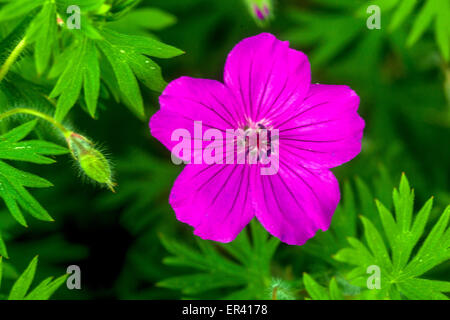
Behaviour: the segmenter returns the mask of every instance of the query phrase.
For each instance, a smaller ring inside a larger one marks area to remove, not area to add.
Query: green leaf
[[[373,258],[365,246],[356,239],[348,238],[352,248],[341,249],[334,257],[336,260],[357,266],[347,275],[359,281],[366,279],[365,271],[368,265],[379,265],[381,272],[381,281],[382,287],[376,298],[400,299],[404,297],[411,299],[448,299],[442,292],[447,292],[450,285],[450,283],[418,278],[444,261],[448,261],[450,244],[450,230],[448,226],[450,218],[450,205],[446,208],[419,248],[415,248],[423,235],[432,206],[433,198],[428,200],[413,219],[413,210],[414,192],[410,187],[406,176],[402,175],[399,189],[394,189],[393,196],[395,211],[395,220],[387,208],[380,202],[376,201],[383,228],[389,244],[392,258],[390,256],[379,231],[369,219],[362,217],[367,244],[373,254]],[[416,252],[412,258],[412,252]]]
[[[15,219],[22,225],[26,226],[26,223],[17,204],[20,204],[22,208],[28,211],[31,215],[40,220],[47,221],[54,221],[48,213],[24,187],[24,186],[33,187],[48,187],[52,185],[44,179],[38,177],[18,170],[11,167],[0,161],[0,170],[3,169],[6,171],[0,173],[0,186],[3,188],[0,191],[0,197],[2,197],[6,205]]]
[[[93,42],[89,41],[87,44],[87,49],[82,62],[85,66],[83,76],[85,99],[88,110],[93,119],[95,116],[100,89],[100,68],[98,60],[98,53],[96,48]]]
[[[113,71],[123,98],[126,105],[138,115],[141,116],[144,114],[143,101],[136,77],[140,79],[146,86],[153,90],[160,91],[165,87],[166,83],[162,77],[161,70],[157,64],[152,61],[149,57],[168,58],[174,57],[183,53],[182,51],[151,38],[138,36],[124,35],[108,29],[104,29],[102,33],[104,40],[98,42],[98,46],[107,59]]]
[[[355,238],[349,237],[348,241],[353,248],[346,248],[342,249],[335,254],[334,258],[338,261],[344,262],[350,264],[362,266],[366,268],[374,263],[374,258],[367,248],[366,248],[362,242]]]
[[[41,6],[46,0],[11,0],[6,5],[2,7],[2,10],[0,10],[0,21],[4,21],[16,19],[20,17],[25,15],[35,9]]]
[[[172,25],[176,22],[176,17],[168,13],[157,8],[144,8],[138,9],[132,11],[128,16],[129,21],[133,21],[137,24],[142,28],[153,30],[160,30],[168,27]]]
[[[45,221],[54,221],[48,213],[24,187],[41,188],[53,186],[50,182],[36,175],[17,169],[1,160],[0,161],[0,196],[4,201],[11,214],[21,225],[26,226],[26,221],[21,211],[20,207],[28,212],[36,218]],[[46,157],[49,155],[59,155],[67,153],[67,149],[49,142],[38,140],[30,140],[20,141],[24,138],[33,130],[36,124],[35,119],[17,127],[0,136],[0,159],[25,161],[30,162],[43,164],[54,163],[53,159]]]
[[[377,200],[376,199],[376,204],[379,212],[382,224],[386,234],[386,236],[388,240],[391,247],[395,245],[396,239],[395,239],[398,232],[396,223],[390,211],[381,203]]]
[[[130,34],[139,35],[148,35],[148,30],[161,30],[175,24],[176,20],[176,17],[168,13],[157,8],[138,8],[133,10],[126,15],[122,17],[118,20],[112,22],[108,24],[108,27],[115,30],[119,32]]]
[[[86,48],[86,43],[84,40],[70,57],[69,61],[67,61],[67,66],[62,74],[59,78],[55,86],[49,96],[53,98],[59,97],[57,103],[55,114],[55,119],[60,122],[64,119],[67,114],[77,101],[82,88],[83,76],[83,64],[79,61],[83,61]]]
[[[393,194],[393,198],[396,215],[396,220],[399,227],[399,231],[404,232],[410,229],[412,219],[414,199],[414,192],[410,188],[409,183],[405,175],[402,173],[399,190],[394,189]]]
[[[431,211],[433,204],[433,198],[430,198],[424,205],[418,213],[414,221],[411,231],[412,236],[411,245],[413,246],[417,244],[423,233]]]
[[[449,248],[450,244],[445,235],[446,231],[448,234],[448,224],[450,216],[450,204],[445,210],[438,221],[434,226],[422,245],[417,254],[404,271],[404,276],[414,277],[422,274],[426,272],[442,262],[448,260],[449,256]]]
[[[50,59],[54,44],[57,38],[57,21],[56,4],[51,1],[46,1],[41,10],[31,23],[27,31],[27,39],[30,39],[30,43],[35,43],[35,53],[36,67],[38,74],[42,74],[47,67]]]
[[[15,128],[0,136],[0,141],[18,142],[18,141],[23,139],[34,129],[36,125],[38,120],[36,119],[31,121],[30,121],[23,124]]]
[[[18,278],[15,282],[8,296],[8,300],[48,300],[61,285],[64,284],[68,276],[69,275],[64,275],[54,280],[52,277],[48,278],[44,280],[37,286],[33,290],[29,292],[32,282],[35,277],[38,261],[37,255],[30,263],[26,269]],[[0,284],[1,286],[2,274],[2,258],[0,255]]]
[[[112,30],[105,28],[102,33],[102,35],[109,44],[119,50],[123,50],[127,52],[135,52],[152,57],[161,58],[172,58],[180,55],[184,53],[183,51],[178,49],[174,47],[163,43],[153,38],[140,36],[129,35],[121,34]]]
[[[13,286],[9,295],[8,300],[20,300],[24,298],[33,281],[35,274],[38,261],[37,255],[30,263],[29,265],[19,278],[16,281]]]
[[[403,0],[395,12],[393,17],[390,22],[389,29],[392,31],[398,28],[412,12],[413,11],[416,4],[417,4],[417,0]]]
[[[431,280],[421,279],[417,279],[413,278],[402,282],[399,286],[402,293],[410,299],[413,300],[448,300],[448,297],[441,292],[450,292],[450,282]]]
[[[54,293],[57,290],[66,282],[68,275],[64,275],[54,280],[53,281],[53,277],[47,278],[47,279],[43,281],[25,297],[25,300],[48,300]]]
[[[132,69],[127,60],[127,53],[123,49],[119,49],[108,42],[106,40],[98,45],[100,49],[106,57],[110,64],[113,70],[120,90],[127,106],[139,116],[144,116],[144,108],[142,95],[137,81]]]
[[[441,53],[445,60],[448,61],[450,60],[450,6],[449,2],[444,0],[440,2],[439,6],[440,8],[437,13],[435,24],[435,38]]]
[[[330,282],[329,287],[330,296],[331,300],[343,300],[344,298],[344,297],[341,291],[338,286],[338,284],[335,277],[333,277]]]
[[[60,57],[56,66],[53,68],[52,77],[60,71],[62,73],[50,95],[51,99],[59,96],[55,117],[59,122],[64,118],[77,101],[81,91],[82,85],[84,84],[85,101],[91,116],[95,117],[100,88],[100,72],[98,60],[98,54],[94,41],[84,38],[76,49],[69,47]],[[66,61],[66,67],[63,66],[64,60]]]
[[[28,140],[23,142],[12,143],[8,141],[4,142],[0,142],[0,158],[8,160],[25,161],[40,164],[50,164],[56,162],[53,159],[43,156],[48,154],[55,155],[67,154],[67,149],[52,143],[44,141],[38,140]],[[19,150],[21,152],[16,152]]]
[[[381,236],[371,221],[361,215],[361,219],[364,226],[364,230],[365,238],[371,251],[373,255],[376,260],[376,264],[382,265],[390,269],[391,265],[390,257],[383,240]]]
[[[321,286],[310,276],[306,273],[304,273],[303,276],[303,280],[306,290],[313,300],[330,300],[330,297],[327,291],[327,289]]]
[[[161,92],[166,85],[160,67],[148,57],[169,58],[179,55],[182,51],[151,38],[146,37],[121,34],[107,28],[103,28],[98,39],[89,39],[85,36],[79,37],[77,46],[71,45],[58,57],[55,65],[50,73],[52,77],[60,75],[58,80],[50,95],[51,99],[58,97],[55,119],[62,121],[77,101],[84,83],[84,92],[87,108],[91,116],[95,117],[100,88],[100,77],[106,82],[115,97],[120,98],[137,116],[144,117],[144,104],[137,78],[150,89]]]
[[[415,20],[407,40],[407,45],[412,46],[416,42],[417,42],[424,32],[428,27],[431,23],[433,19],[436,14],[437,4],[437,0],[428,0],[423,7]]]

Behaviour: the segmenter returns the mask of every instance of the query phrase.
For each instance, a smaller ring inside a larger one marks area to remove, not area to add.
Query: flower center
[[[272,135],[271,130],[262,123],[257,123],[255,124],[251,124],[244,127],[245,149],[245,153],[247,157],[254,158],[257,162],[260,159],[264,159],[271,156],[271,149]]]

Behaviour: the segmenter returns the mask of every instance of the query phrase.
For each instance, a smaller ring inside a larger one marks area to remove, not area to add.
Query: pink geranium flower
[[[255,216],[268,232],[287,244],[301,245],[314,236],[318,229],[325,231],[329,228],[332,217],[340,198],[338,182],[330,170],[352,159],[360,152],[364,123],[358,114],[359,98],[348,86],[311,84],[310,65],[305,54],[290,48],[288,42],[281,41],[271,34],[264,33],[242,40],[230,53],[225,66],[224,83],[212,80],[183,77],[170,82],[160,98],[161,109],[150,119],[151,134],[171,150],[179,141],[172,141],[172,133],[179,128],[183,128],[194,134],[194,121],[202,121],[204,130],[215,128],[222,131],[229,129],[255,129],[263,127],[269,130],[279,129],[279,153],[274,155],[279,161],[279,168],[276,174],[263,176],[258,169],[262,164],[188,164],[173,185],[169,201],[175,212],[177,219],[194,227],[194,233],[204,239],[226,242],[232,241]],[[201,149],[206,148],[202,142]]]

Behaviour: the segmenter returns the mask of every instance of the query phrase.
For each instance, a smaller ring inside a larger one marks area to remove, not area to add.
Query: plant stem
[[[277,286],[273,288],[272,295],[272,300],[277,300],[277,296],[278,286]]]
[[[48,115],[32,109],[22,108],[16,108],[11,110],[10,110],[0,114],[0,121],[8,117],[12,116],[16,114],[28,114],[45,120],[50,123],[62,132],[65,137],[66,137],[72,133],[73,132],[64,127],[61,123],[57,122],[54,118]]]
[[[2,81],[8,72],[11,67],[16,61],[20,55],[21,53],[25,48],[27,44],[26,37],[24,37],[17,45],[13,50],[4,63],[0,68],[0,82]]]

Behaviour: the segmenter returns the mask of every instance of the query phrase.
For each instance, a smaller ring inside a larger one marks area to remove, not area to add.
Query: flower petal
[[[277,39],[272,34],[264,33],[243,40],[235,46],[228,56],[225,67],[224,78],[225,84],[230,88],[239,104],[243,116],[241,126],[246,124],[250,121],[255,123],[267,118],[272,114],[282,113],[287,109],[303,101],[310,84],[310,67],[307,57],[301,52],[289,48],[289,43]]]
[[[172,133],[177,129],[185,129],[189,131],[193,139],[194,136],[194,121],[202,121],[202,137],[205,130],[212,128],[218,129],[223,132],[227,129],[236,127],[236,117],[233,112],[233,103],[228,89],[221,82],[204,79],[198,79],[186,77],[182,77],[171,82],[167,87],[159,98],[160,104],[160,109],[151,119],[149,125],[151,129],[151,134],[172,151],[173,147],[180,141],[171,141]]]
[[[191,164],[186,166],[174,184],[169,201],[175,212],[177,219],[194,227],[194,234],[204,239],[225,242],[231,242],[249,222],[254,216],[251,204],[251,194],[250,181],[254,175],[256,167],[251,167],[244,165],[197,165]]]
[[[330,168],[335,167],[352,159],[360,152],[362,135],[365,124],[363,120],[358,114],[359,98],[354,91],[347,86],[339,85],[321,85],[315,84],[310,87],[308,95],[303,104],[292,113],[280,117],[272,124],[280,130],[280,153],[296,154],[298,160],[305,166],[312,168]]]
[[[309,169],[297,164],[292,156],[288,159],[284,159],[280,164],[278,173],[274,175],[260,175],[260,187],[255,189],[255,213],[257,218],[266,229],[283,242],[293,245],[303,245],[306,241],[314,236],[318,229],[325,231],[329,228],[332,217],[340,198],[338,182],[332,173],[328,169],[323,170]]]

